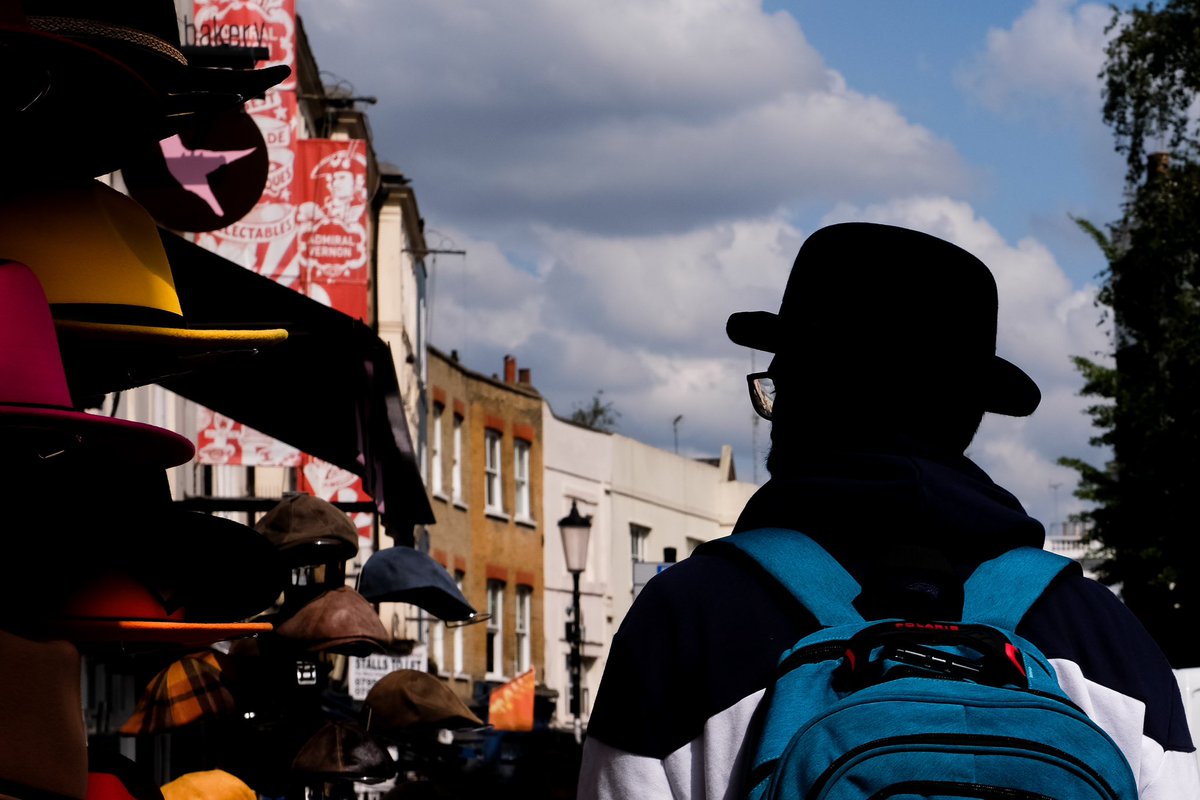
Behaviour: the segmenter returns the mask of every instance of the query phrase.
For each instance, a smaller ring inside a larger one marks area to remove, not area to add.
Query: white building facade
[[[568,514],[574,501],[580,514],[593,517],[587,564],[580,581],[582,630],[582,716],[585,723],[600,683],[611,640],[646,578],[688,556],[700,543],[729,534],[740,512],[758,486],[735,480],[731,447],[726,446],[718,460],[698,460],[656,448],[621,435],[595,431],[556,417],[548,404],[543,404],[544,490],[546,537],[544,548],[546,685],[559,693],[555,723],[562,728],[571,728],[568,624],[572,616],[572,578],[566,567],[556,522]]]

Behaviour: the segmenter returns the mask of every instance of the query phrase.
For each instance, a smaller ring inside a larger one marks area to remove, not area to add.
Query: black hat
[[[292,768],[295,773],[306,778],[327,781],[353,781],[367,783],[378,783],[390,779],[396,775],[398,767],[388,751],[385,744],[353,720],[331,720],[319,729],[303,746],[295,757]]]
[[[833,225],[817,230],[804,242],[796,258],[777,314],[764,311],[735,313],[729,317],[726,330],[732,342],[763,351],[786,354],[802,367],[823,363],[858,363],[864,372],[881,370],[887,374],[908,370],[912,376],[931,369],[952,375],[980,401],[984,411],[1014,416],[1029,416],[1040,403],[1040,390],[1024,371],[995,354],[998,298],[994,276],[978,258],[949,242],[917,231],[881,224],[854,222]]]

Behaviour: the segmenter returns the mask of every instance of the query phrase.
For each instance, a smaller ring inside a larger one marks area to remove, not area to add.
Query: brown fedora
[[[355,590],[345,585],[322,593],[299,609],[293,616],[276,628],[275,632],[278,637],[311,651],[326,651],[351,655],[365,655],[383,651],[393,640],[372,606]]]
[[[481,728],[484,724],[449,687],[435,676],[418,670],[402,669],[387,674],[370,689],[364,701],[364,707],[368,712],[368,728],[386,735],[442,729]]]

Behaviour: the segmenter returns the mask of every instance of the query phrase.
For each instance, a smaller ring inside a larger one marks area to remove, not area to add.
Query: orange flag
[[[492,690],[489,701],[489,722],[496,730],[523,731],[531,731],[533,727],[535,676],[535,670],[531,668],[507,683]]]

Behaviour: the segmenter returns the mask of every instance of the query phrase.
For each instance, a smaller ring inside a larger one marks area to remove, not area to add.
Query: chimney
[[[521,368],[518,372],[518,382],[521,384],[527,385],[531,383],[531,372],[530,368]]]
[[[504,355],[504,382],[508,384],[515,383],[516,377],[517,366],[515,357],[508,355]]]

